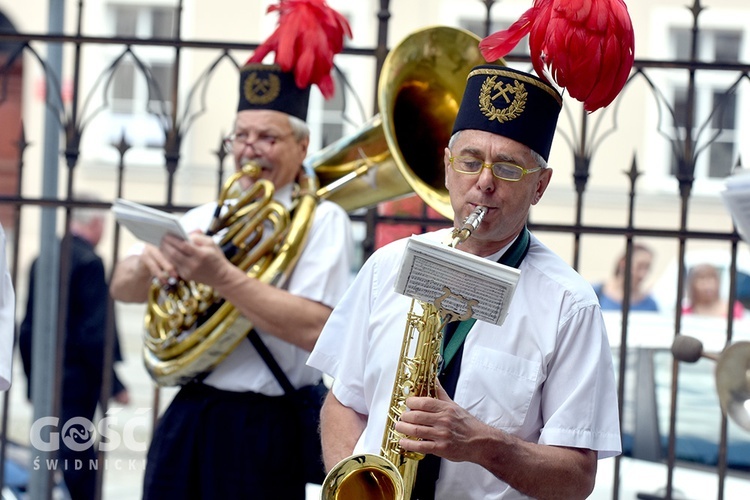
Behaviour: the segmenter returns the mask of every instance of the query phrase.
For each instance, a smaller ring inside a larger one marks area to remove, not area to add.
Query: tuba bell
[[[348,211],[364,208],[414,192],[441,215],[452,218],[452,210],[444,184],[443,149],[448,142],[470,70],[484,61],[478,48],[479,37],[465,30],[448,27],[431,27],[412,33],[389,53],[382,67],[377,90],[379,113],[355,134],[338,140],[305,160],[306,174],[293,218],[272,200],[273,186],[265,183],[255,191],[243,194],[230,215],[217,224],[216,231],[224,230],[235,244],[226,244],[231,250],[231,261],[250,275],[274,285],[282,283],[290,273],[304,244],[317,200],[321,198],[336,202]],[[147,307],[143,355],[147,370],[156,383],[163,386],[180,385],[215,367],[241,342],[253,325],[205,285],[180,281],[166,290],[157,285],[151,286]],[[230,193],[242,172],[229,179],[219,198],[231,197]],[[272,238],[261,238],[262,227],[271,225]]]
[[[375,205],[414,192],[429,206],[448,219],[454,218],[445,186],[443,151],[449,140],[470,70],[475,66],[486,62],[478,49],[479,37],[463,29],[439,26],[422,29],[409,35],[389,53],[382,67],[377,92],[379,112],[358,133],[335,142],[307,159],[323,186],[317,194],[338,203],[347,211]]]

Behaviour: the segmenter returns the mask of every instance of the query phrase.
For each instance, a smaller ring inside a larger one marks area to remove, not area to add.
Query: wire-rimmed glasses
[[[468,156],[451,156],[449,159],[451,165],[454,170],[460,173],[472,175],[476,175],[480,173],[483,168],[489,168],[496,178],[508,181],[515,182],[520,180],[527,174],[539,171],[543,167],[538,167],[527,169],[518,165],[508,162],[502,162],[486,163],[474,157]]]

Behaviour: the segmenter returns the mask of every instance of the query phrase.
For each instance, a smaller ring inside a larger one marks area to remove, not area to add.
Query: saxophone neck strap
[[[456,323],[449,323],[446,328],[443,345],[443,352],[442,354],[444,366],[447,367],[458,351],[477,319],[472,317],[470,319]],[[501,264],[509,266],[517,269],[528,252],[530,243],[530,233],[525,226],[519,236],[513,243],[509,249],[504,253],[498,261]]]

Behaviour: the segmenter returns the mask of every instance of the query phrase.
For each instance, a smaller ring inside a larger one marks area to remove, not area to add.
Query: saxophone
[[[436,382],[442,360],[440,355],[444,327],[451,321],[469,319],[473,314],[470,306],[462,316],[441,307],[441,303],[452,294],[446,286],[443,294],[431,304],[413,299],[407,318],[397,372],[394,382],[380,454],[361,454],[348,457],[336,464],[328,473],[322,485],[321,496],[322,500],[409,500],[414,485],[418,464],[425,455],[404,450],[399,446],[399,441],[406,436],[394,429],[406,407],[405,401],[409,397],[436,397]],[[467,239],[480,224],[487,211],[486,207],[478,207],[466,219],[460,228],[454,228],[450,245],[454,247]]]

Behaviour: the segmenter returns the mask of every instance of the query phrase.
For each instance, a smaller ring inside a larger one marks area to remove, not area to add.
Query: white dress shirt
[[[345,211],[337,204],[322,200],[315,209],[313,224],[302,252],[284,288],[295,295],[333,307],[345,292],[350,282],[353,256],[350,221]],[[249,341],[243,341],[204,379],[204,383],[220,389],[231,391],[252,391],[272,396],[283,395],[283,390],[263,360]],[[306,365],[308,352],[261,330],[256,329],[293,386],[297,388],[318,382],[321,377],[321,372]],[[216,203],[212,202],[197,207],[185,213],[181,219],[184,229],[189,233],[196,229],[206,231],[214,215]],[[292,204],[292,184],[275,191],[274,198],[288,208]],[[144,248],[141,244],[129,253],[139,253]]]
[[[521,276],[506,319],[500,327],[478,320],[465,340],[461,371],[453,400],[483,422],[530,442],[595,450],[601,459],[621,452],[614,371],[605,328],[596,296],[588,283],[532,235],[528,253],[520,266]],[[399,240],[377,251],[362,269],[349,290],[331,315],[307,363],[334,377],[333,393],[341,403],[368,417],[366,427],[353,451],[378,454],[384,431],[410,299],[393,291],[406,240]],[[436,494],[437,499],[491,499],[526,498],[485,469],[475,463],[442,461]],[[447,229],[429,234],[442,241]],[[489,258],[497,259],[505,249]]]

